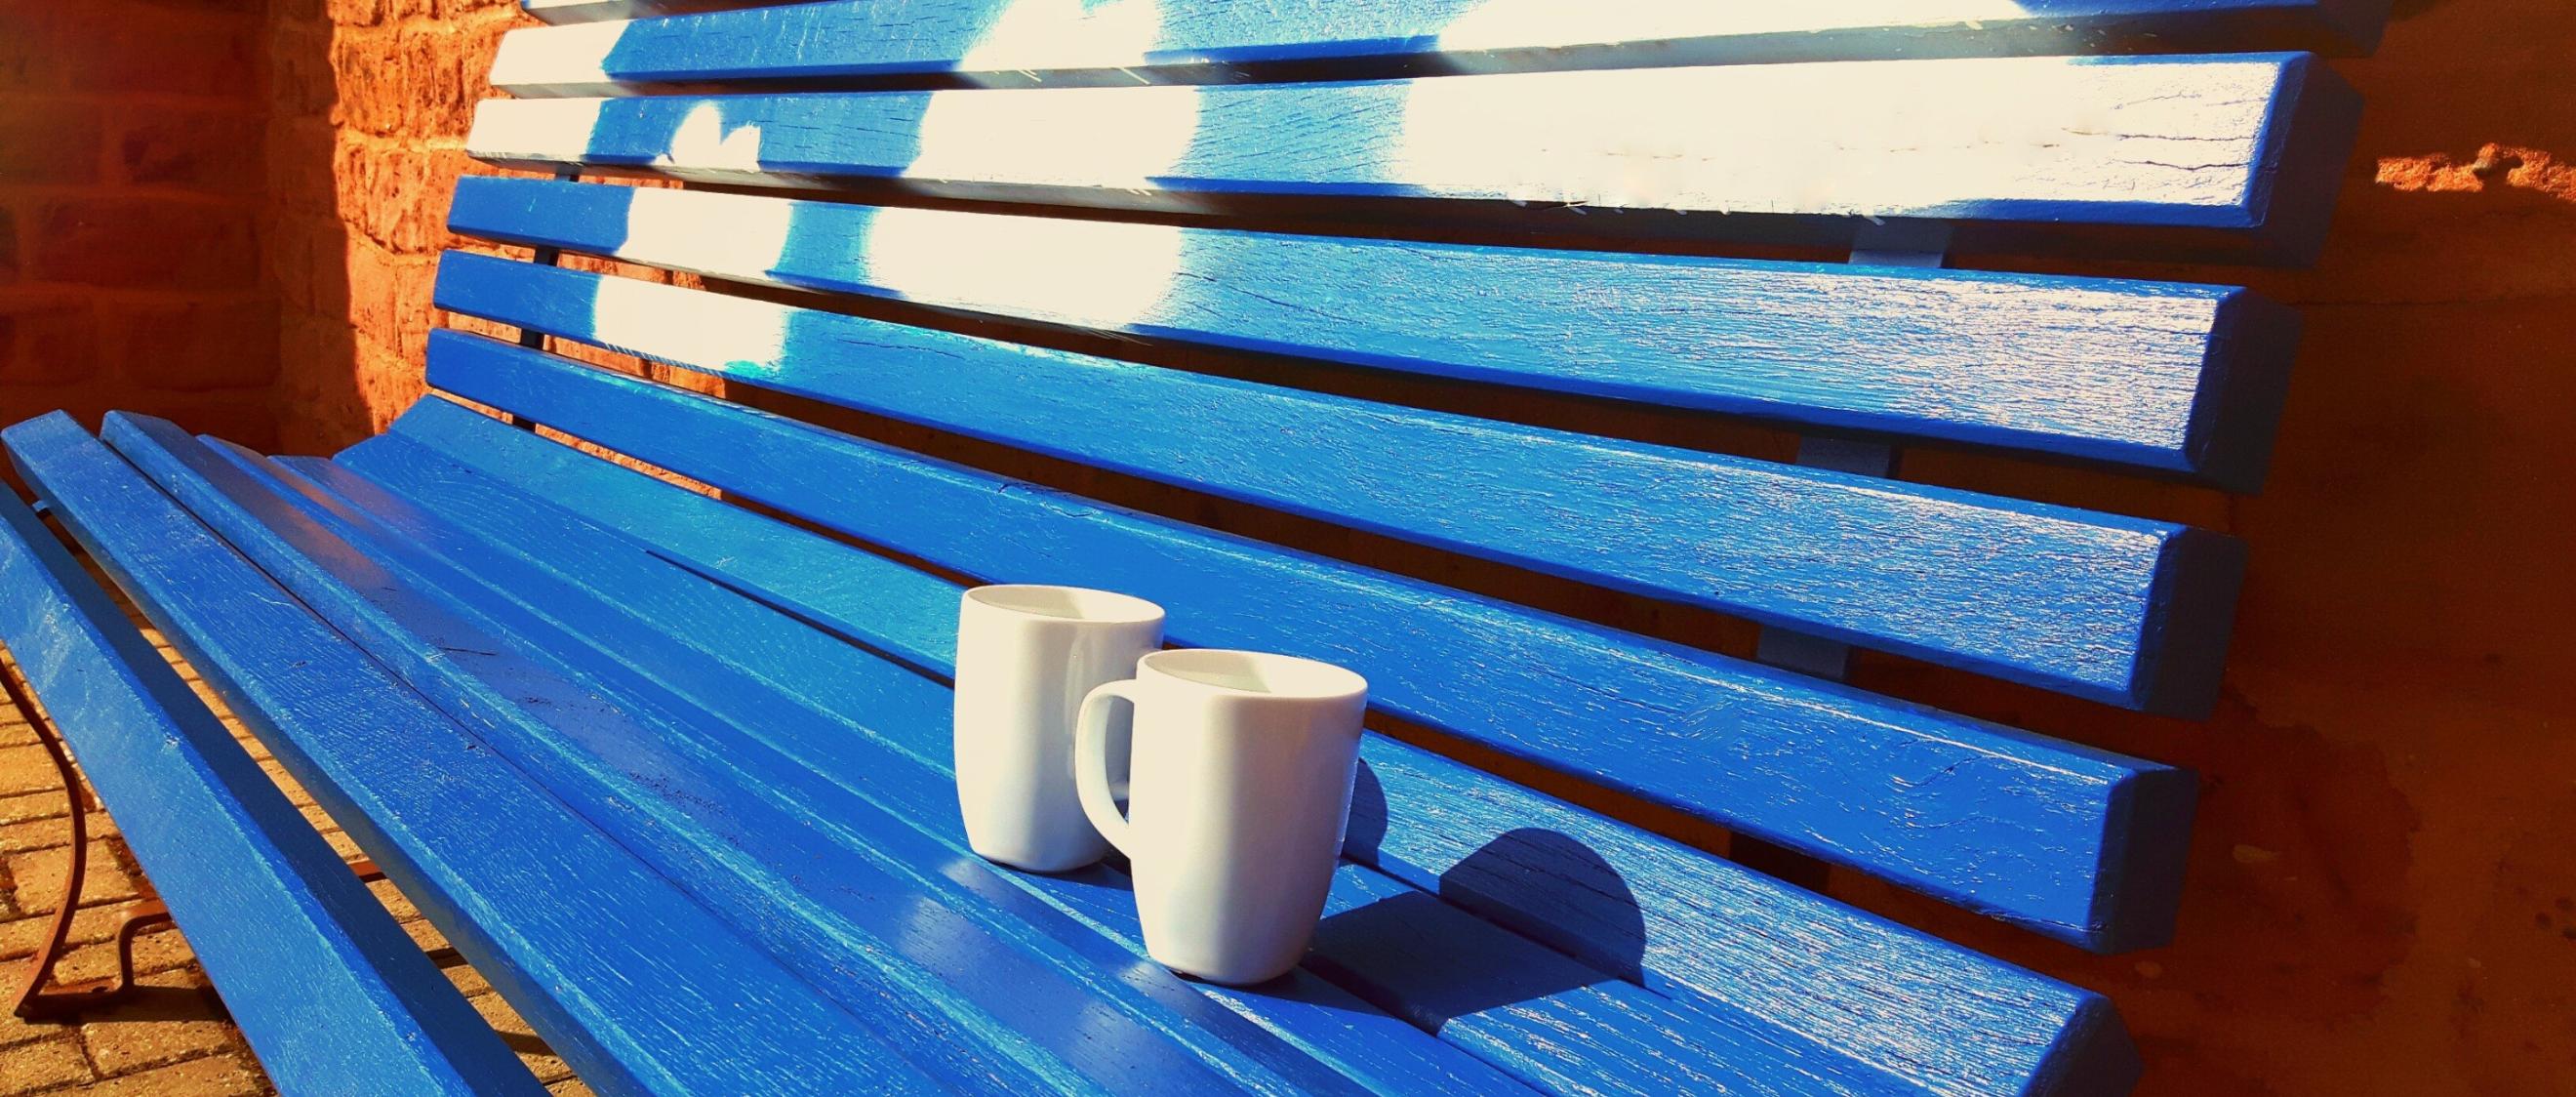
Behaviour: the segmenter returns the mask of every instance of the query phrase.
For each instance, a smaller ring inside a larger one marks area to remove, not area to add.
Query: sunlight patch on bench
[[[903,174],[911,178],[1041,183],[1063,182],[1116,189],[1148,190],[1188,154],[1199,125],[1200,95],[1193,88],[1136,88],[1073,94],[1046,91],[970,89],[932,93],[919,125],[916,158]],[[968,66],[987,67],[997,58],[1043,56],[1064,46],[1060,35],[1073,34],[1085,52],[1141,60],[1161,32],[1159,9],[1153,0],[1120,0],[1083,16],[1077,0],[1023,0],[999,18],[966,57]]]
[[[787,340],[787,311],[768,302],[708,294],[695,311],[672,309],[673,294],[687,292],[657,283],[615,277],[601,278],[593,305],[598,341],[614,349],[656,359],[704,368],[715,365],[755,377],[776,369]]]
[[[1486,194],[1526,202],[1748,213],[1959,215],[1970,205],[2009,201],[2155,203],[2215,209],[2244,202],[2258,175],[2250,169],[2278,70],[2267,62],[2196,65],[2193,88],[2179,94],[2164,66],[2097,66],[2079,58],[1751,66],[1443,78],[1415,81],[1408,92],[1389,179],[1437,191]]]
[[[975,46],[964,54],[955,67],[964,72],[1006,72],[1043,69],[1084,68],[1125,68],[1141,65],[1160,37],[1163,17],[1157,0],[1018,0],[992,20]]]
[[[680,191],[655,188],[634,188],[625,210],[626,237],[618,253],[674,258],[689,269],[701,272],[752,271],[767,273],[780,261],[790,238],[795,208],[778,202],[738,201],[712,207]],[[711,209],[721,209],[722,216],[710,216]]]
[[[586,159],[591,143],[609,101],[598,97],[537,100],[487,99],[477,104],[467,140],[468,148],[507,150],[510,155],[576,161]]]
[[[912,208],[888,208],[875,214],[862,256],[868,279],[918,301],[1054,320],[1076,326],[1118,329],[1154,315],[1172,288],[1182,264],[1183,234],[1178,227],[1044,218],[1005,218]]]
[[[494,59],[489,81],[496,87],[526,86],[539,87],[577,82],[586,86],[614,85],[607,65],[630,25],[624,22],[598,22],[547,28],[536,34],[514,34],[504,37]]]
[[[888,208],[874,217],[862,256],[870,279],[915,300],[1006,311],[1043,311],[1073,324],[1114,328],[1134,322],[1157,308],[1181,269],[1182,236],[1177,228],[1042,218],[991,219],[909,208]],[[1187,155],[1198,132],[1200,95],[1195,88],[1136,88],[1071,95],[1045,91],[969,90],[933,92],[920,125],[918,157],[903,172],[908,177],[1076,183],[1120,189],[1148,190]],[[1089,63],[1112,66],[1140,63],[1162,32],[1157,0],[1120,0],[1088,5],[1081,0],[1021,0],[998,17],[962,63],[967,69],[1006,69],[1073,50]]]

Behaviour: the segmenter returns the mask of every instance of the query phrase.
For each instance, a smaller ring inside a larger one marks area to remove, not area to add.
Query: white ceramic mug
[[[1343,667],[1281,655],[1215,650],[1176,650],[1145,655],[1133,679],[1092,689],[1081,710],[1075,764],[1081,802],[1096,828],[1129,857],[1143,934],[1151,958],[1178,971],[1223,984],[1255,983],[1283,974],[1299,961],[1321,915],[1337,863],[1352,793],[1366,699],[1365,679]],[[1116,698],[1134,705],[1128,815],[1118,812],[1109,717]]]
[[[955,679],[954,754],[960,805],[971,849],[988,859],[1031,871],[1066,871],[1100,861],[1109,847],[1086,817],[1073,778],[1074,723],[1080,704],[1093,687],[1130,676],[1141,657],[1159,648],[1165,615],[1160,606],[1131,596],[1073,587],[1010,585],[970,588],[962,598]],[[1123,759],[1113,758],[1114,778],[1123,773]]]

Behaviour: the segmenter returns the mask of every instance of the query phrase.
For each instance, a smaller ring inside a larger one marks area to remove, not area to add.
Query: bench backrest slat
[[[664,189],[472,177],[459,181],[450,228],[495,241],[559,248],[739,281],[894,299],[1124,335],[1781,420],[1808,426],[2002,447],[2144,467],[2250,490],[2261,478],[2296,330],[2295,315],[2234,286],[1426,244],[858,205]]]
[[[1159,4],[1028,4],[1010,0],[846,0],[578,29],[515,31],[501,45],[493,83],[517,96],[580,93],[604,87],[801,80],[948,80],[982,87],[1038,83],[1133,83],[1145,80],[1229,81],[1270,65],[1330,65],[1336,73],[1488,72],[1530,68],[1711,65],[1892,56],[1915,57],[2283,49],[2365,52],[2376,42],[2390,0],[2052,0],[2043,4],[1981,0],[1811,0],[1793,5],[1754,0],[1604,0],[1576,5],[1543,0],[1275,0],[1257,5],[1231,0],[1166,0]],[[553,23],[596,23],[722,6],[725,0],[525,0],[529,12]]]
[[[826,401],[1553,574],[1682,601],[2134,708],[2196,714],[2208,708],[2242,559],[2237,543],[2177,525],[1448,415],[500,259],[457,255],[444,264],[437,299],[442,307]],[[471,395],[460,360],[433,384]]]
[[[2187,815],[2191,784],[2175,771],[2043,742],[2003,729],[1867,702],[1867,695],[1553,620],[1420,584],[1308,559],[1160,521],[1068,505],[991,476],[950,470],[736,409],[724,409],[471,336],[443,332],[433,338],[432,381],[442,389],[507,409],[866,538],[974,574],[1128,588],[1176,609],[1173,635],[1199,645],[1269,647],[1349,663],[1372,680],[1379,705],[1441,728],[1799,846],[2061,936],[2099,942],[2159,931],[2178,883],[2179,862],[2148,851],[2171,850]],[[1815,798],[1802,791],[1826,786],[1908,789],[1890,797]],[[1994,848],[2031,849],[2008,873],[1990,860]],[[1280,603],[1311,607],[1291,620],[1262,612]]]
[[[1697,214],[1667,224],[1675,234],[1847,240],[1862,218],[1942,218],[2045,237],[2065,226],[2117,226],[2182,253],[2264,254],[2301,261],[2315,253],[2350,139],[2356,99],[2339,79],[2305,53],[2200,57],[2025,58],[1561,72],[1343,83],[485,101],[467,147],[487,162],[542,169],[584,164],[706,181],[804,186],[875,184],[941,196],[1027,199],[1114,208],[1226,209],[1238,199],[1395,200],[1422,212],[1425,199]],[[1748,109],[1673,110],[1675,103],[1744,104]]]

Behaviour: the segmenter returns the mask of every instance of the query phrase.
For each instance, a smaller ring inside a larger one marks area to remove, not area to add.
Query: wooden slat
[[[1443,199],[1704,215],[1652,222],[1676,234],[1848,240],[1861,218],[1931,218],[2049,230],[2083,225],[2155,230],[2156,250],[2311,258],[2350,151],[2357,98],[2309,54],[2252,54],[2187,58],[2026,58],[1542,73],[1354,83],[485,101],[467,143],[479,159],[542,171],[583,164],[714,182],[807,186],[871,184],[919,193],[1102,206],[1215,210],[1250,208],[1232,198],[1334,200]],[[1740,105],[1738,109],[1672,110],[1674,103]],[[1972,223],[1960,246],[1984,244]]]
[[[1766,417],[1812,427],[2008,447],[2179,473],[2244,491],[2259,485],[2295,339],[2296,315],[2233,286],[1414,244],[817,202],[687,191],[469,176],[458,183],[449,227],[488,239],[589,253],[740,281],[902,300],[1093,330],[1657,404]]]
[[[567,627],[518,632],[521,642],[555,653],[586,651],[584,679],[613,694],[688,691],[705,713],[707,729],[730,740],[735,728],[781,729],[766,736],[797,758],[783,766],[763,766],[763,751],[728,740],[709,744],[755,784],[815,787],[819,773],[874,794],[888,819],[952,817],[954,778],[947,765],[949,699],[938,685],[771,614],[686,572],[649,560],[629,540],[533,515],[524,504],[504,508],[525,521],[520,537],[546,536],[546,558],[561,559],[565,548],[593,563],[648,563],[649,567],[588,567],[578,584],[530,573],[534,558],[494,554],[495,541],[465,547],[418,524],[374,543],[397,553],[424,533],[455,554],[442,574],[422,576],[442,591],[487,589],[482,605],[504,597]],[[1567,1091],[1661,1092],[1741,1087],[1758,1078],[1795,1090],[1887,1089],[1891,1080],[1797,1036],[1734,1014],[1673,1004],[1597,969],[1546,987],[1518,981],[1515,996],[1460,1009],[1465,973],[1526,972],[1535,965],[1571,963],[1534,943],[1489,930],[1488,947],[1461,952],[1448,972],[1387,973],[1369,987],[1378,1001],[1418,1017],[1445,1010],[1440,1034],[1536,1084]],[[1372,916],[1398,926],[1467,918],[1426,908],[1414,890],[1372,875],[1371,900],[1393,893],[1414,896]],[[925,873],[961,873],[962,833],[943,826],[944,854],[924,854]],[[680,797],[737,803],[721,783],[665,779]],[[843,818],[851,808],[828,793],[807,805],[816,817]],[[1566,1047],[1544,1037],[1569,1029],[1592,1032],[1597,1039]],[[867,729],[834,730],[832,713],[857,713]],[[904,749],[899,756],[869,750],[879,735]],[[792,729],[812,729],[795,748],[786,744]],[[873,837],[901,846],[900,834],[875,829]],[[912,703],[887,703],[886,693],[909,691]],[[1351,947],[1383,947],[1383,932]],[[1020,993],[1044,996],[1050,988],[1033,982]]]
[[[1435,413],[463,253],[444,261],[435,299],[444,308],[657,359],[736,380],[1578,580],[1698,605],[2128,707],[2201,714],[2212,705],[2243,552],[2235,540],[2182,526],[1871,478]],[[442,386],[499,406],[519,382],[516,358],[454,335]]]
[[[109,443],[342,632],[607,834],[918,1061],[942,1061],[962,1079],[1008,1079],[1058,1093],[1336,1092],[1338,1079],[1271,1040],[1273,1065],[1188,1025],[1177,1028],[1198,1046],[1184,1049],[1165,1038],[1177,1019],[1122,986],[1115,968],[1072,962],[1013,919],[999,935],[960,914],[970,897],[932,883],[957,855],[907,868],[880,858],[861,802],[790,800],[781,783],[817,783],[808,771],[748,764],[746,756],[777,749],[745,735],[717,744],[683,699],[616,697],[562,659],[580,626],[541,622],[529,642],[517,642],[531,616],[505,607],[467,608],[445,593],[466,575],[423,569],[418,548],[366,540],[336,515],[302,508],[165,421],[123,417],[107,428]],[[1282,1077],[1269,1067],[1290,1059],[1305,1073]]]
[[[1703,65],[1866,58],[2296,49],[2366,52],[2377,41],[2389,0],[1912,0],[1813,0],[1789,5],[1753,0],[1624,0],[1575,4],[1546,0],[1273,0],[1166,0],[1158,4],[1025,3],[1018,0],[848,0],[622,24],[516,30],[501,42],[492,83],[517,95],[611,94],[625,88],[794,81],[938,81],[990,87],[1235,81],[1284,69],[1328,78],[1609,67]],[[672,0],[528,0],[531,14],[558,24],[676,13]]]
[[[2103,1080],[2128,1069],[2117,1028],[2082,1005],[2067,1013],[2063,988],[1893,927],[1733,865],[1613,823],[1396,742],[1372,735],[1362,750],[1367,773],[1353,818],[1350,856],[1607,969],[1633,969],[1633,977],[1667,993],[1743,1008],[1940,1090],[1958,1084],[1982,1092],[2049,1089],[2033,1076]],[[844,562],[870,571],[866,555],[590,458],[448,405],[453,433],[436,431],[419,410],[403,421],[421,434],[376,438],[339,460],[457,523],[474,523],[485,540],[541,560],[560,558],[553,545],[582,542],[506,491],[473,486],[484,476],[524,480],[565,506],[626,526],[652,552],[739,584],[759,572],[729,570],[734,561],[797,562],[805,579],[793,588],[751,591],[880,650],[918,649],[913,637],[953,634],[954,597],[955,586],[917,574],[901,588],[880,580],[842,583]],[[879,723],[923,759],[944,759],[947,741],[935,715],[924,721]],[[826,702],[846,672],[782,669],[778,680]],[[478,464],[472,473],[405,440],[443,436]],[[954,656],[944,651],[920,651],[931,672],[945,676]],[[656,611],[679,637],[696,637],[698,626]],[[720,660],[731,642],[711,637],[700,660]],[[1176,605],[1175,622],[1196,615],[1190,603]],[[1392,971],[1377,977],[1399,986],[1406,977]]]
[[[0,638],[36,691],[167,907],[268,1073],[309,1092],[543,1094],[545,1090],[203,704],[27,507],[8,491],[0,491]]]
[[[939,685],[661,559],[634,542],[424,453],[442,476],[423,487],[440,502],[471,501],[434,510],[337,464],[303,457],[274,461],[218,444],[235,464],[284,485],[302,510],[437,579],[436,593],[510,624],[512,634],[624,695],[652,697],[704,716],[694,734],[767,788],[786,793],[841,828],[866,825],[865,848],[905,863],[934,898],[990,927],[1028,937],[1030,952],[1099,983],[1105,999],[1138,994],[1153,1004],[1118,1007],[1180,1025],[1184,1043],[1220,1036],[1254,1051],[1245,1073],[1263,1074],[1279,1049],[1218,1014],[1228,1008],[1352,1079],[1378,1092],[1487,1092],[1514,1088],[1507,1078],[1412,1026],[1302,972],[1249,993],[1185,982],[1136,961],[1144,952],[1134,904],[1123,877],[1106,867],[1045,875],[991,871],[972,856],[954,811],[954,779],[942,754],[926,761],[881,740],[876,729],[897,716],[940,735],[951,701]],[[1307,1089],[1335,1089],[1310,1063],[1277,1072]]]
[[[742,939],[411,691],[66,418],[53,417],[9,430],[7,448],[92,553],[333,815],[591,1086],[615,1093],[882,1091],[976,1086],[972,1080],[926,1074]],[[996,1079],[984,1092],[1014,1092]]]
[[[543,420],[886,545],[994,580],[1074,582],[1132,591],[1176,610],[1171,634],[1191,644],[1280,650],[1350,665],[1371,679],[1376,703],[1406,717],[2100,950],[2141,947],[2169,936],[2193,785],[2187,774],[1883,700],[1865,693],[1591,627],[1439,588],[1097,506],[601,375],[576,374],[526,410]],[[808,620],[860,615],[850,600],[873,605],[887,580],[860,578],[847,587],[812,577],[839,575],[838,554],[726,537],[723,548],[700,548],[675,517],[665,529],[668,551],[765,593]],[[485,418],[430,402],[396,426],[455,454],[476,445],[572,477],[544,448],[515,445]],[[602,501],[584,510],[592,520],[619,527],[655,510],[650,496],[591,483]],[[948,658],[949,635],[928,624],[924,632],[871,643],[921,666]],[[730,512],[709,504],[686,521],[716,531]],[[1267,612],[1279,603],[1306,607],[1294,616]]]

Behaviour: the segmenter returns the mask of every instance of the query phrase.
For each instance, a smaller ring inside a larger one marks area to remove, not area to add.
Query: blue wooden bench
[[[2157,946],[2171,935],[2195,788],[2190,773],[1848,687],[1854,647],[2141,711],[2196,717],[2213,705],[2244,547],[2186,525],[1895,480],[1897,446],[1965,447],[2244,492],[2260,486],[2296,334],[2293,314],[2235,286],[1943,269],[1954,252],[2300,264],[2316,255],[2353,136],[2357,99],[2312,53],[2369,49],[2386,0],[1928,0],[1907,24],[1877,4],[860,0],[772,8],[690,0],[526,0],[551,25],[505,38],[469,151],[553,178],[465,178],[450,227],[487,246],[445,257],[436,305],[513,339],[436,331],[425,398],[383,434],[330,458],[268,457],[149,418],[112,414],[96,436],[57,413],[0,435],[51,513],[434,922],[600,1091],[2112,1093],[2139,1067],[2102,997],[1842,905],[1799,883],[1857,871],[2096,953]],[[1276,984],[1238,990],[1184,981],[1146,962],[1119,868],[1034,877],[974,860],[955,819],[947,726],[957,592],[962,581],[1077,583],[1166,605],[1175,643],[1290,651],[1358,669],[1393,735],[1370,736],[1344,864],[1309,961]],[[490,1091],[531,1086],[37,521],[12,503],[0,552],[0,629],[282,1086],[328,1092],[366,1062],[413,1089]],[[1759,641],[1725,655],[1547,611],[1521,590],[1601,592],[1749,622]],[[1753,459],[1569,428],[1645,408],[1681,424],[1757,421],[1801,437],[1795,461]],[[1734,860],[1580,807],[1566,796],[1730,831]],[[657,281],[558,265],[567,252],[698,276]],[[686,179],[689,190],[581,181],[617,174]],[[605,448],[719,493],[593,456]]]

